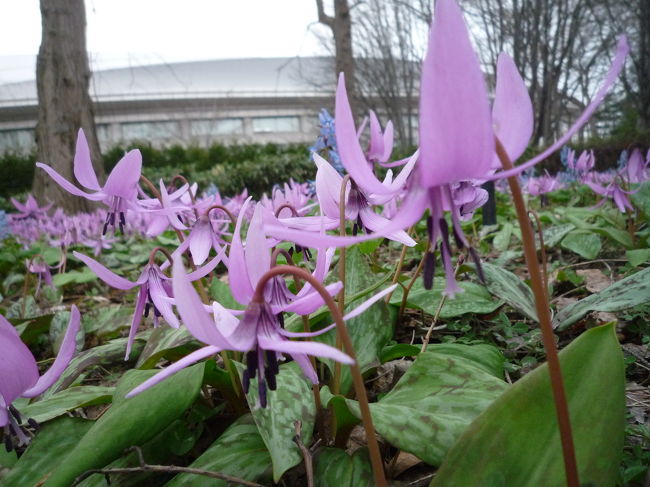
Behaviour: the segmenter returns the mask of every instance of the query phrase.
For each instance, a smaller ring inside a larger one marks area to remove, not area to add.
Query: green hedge
[[[276,144],[253,144],[228,146],[216,144],[207,148],[174,146],[158,149],[147,143],[134,142],[128,145],[111,148],[104,155],[104,163],[108,173],[128,149],[137,148],[143,153],[143,173],[154,182],[161,178],[168,180],[173,176],[180,173],[193,182],[198,182],[201,190],[207,189],[211,182],[216,184],[223,196],[234,195],[247,187],[251,195],[258,197],[264,192],[268,192],[274,184],[281,183],[291,178],[297,181],[303,181],[314,178],[315,166],[309,157],[308,146],[303,144],[280,145]],[[36,158],[35,154],[25,155],[6,153],[0,157],[0,172],[4,177],[0,178],[0,200],[28,192],[31,188]]]

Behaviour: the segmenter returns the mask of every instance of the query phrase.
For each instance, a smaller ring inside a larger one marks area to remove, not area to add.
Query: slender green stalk
[[[402,247],[396,268],[392,280],[391,284],[395,284],[398,282],[403,266],[405,258],[408,248],[408,246],[404,244]],[[393,293],[392,291],[386,296],[385,301],[387,303],[389,303]],[[414,228],[414,226],[412,226],[407,230],[407,234],[410,235]]]
[[[569,413],[561,369],[553,332],[549,305],[541,271],[537,257],[534,236],[519,183],[516,176],[508,179],[521,231],[525,260],[530,273],[532,290],[534,294],[536,310],[542,334],[542,338],[546,354],[558,422],[568,487],[579,487],[579,479]],[[511,169],[513,165],[499,140],[496,137],[496,152],[505,170]]]
[[[337,335],[339,335],[345,351],[354,361],[350,366],[356,395],[360,408],[367,441],[376,487],[387,487],[387,482],[384,475],[382,458],[377,441],[371,415],[366,392],[361,371],[357,362],[354,348],[343,319],[343,315],[335,302],[321,283],[308,272],[298,267],[284,265],[280,265],[272,268],[261,277],[256,286],[252,302],[262,303],[264,300],[263,296],[264,288],[268,280],[278,275],[290,274],[310,283],[319,294],[329,309],[336,324]]]

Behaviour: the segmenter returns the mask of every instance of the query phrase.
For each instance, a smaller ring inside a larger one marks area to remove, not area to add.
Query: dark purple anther
[[[435,256],[433,252],[426,252],[424,259],[425,259],[423,269],[423,281],[425,289],[429,290],[432,288],[435,271]]]

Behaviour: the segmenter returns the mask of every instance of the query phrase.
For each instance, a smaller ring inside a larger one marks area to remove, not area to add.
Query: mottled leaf
[[[603,290],[571,304],[556,314],[553,320],[553,325],[561,330],[566,328],[585,316],[589,311],[600,311],[615,312],[630,308],[650,301],[650,268],[646,268],[615,283]]]
[[[480,413],[507,388],[506,383],[487,372],[472,359],[452,356],[434,351],[429,351],[419,354],[413,364],[390,392],[377,402],[370,405],[374,425],[378,433],[392,445],[413,454],[432,465],[439,465],[447,451],[470,423]],[[361,418],[358,402],[346,398],[346,403],[354,415]]]
[[[367,449],[360,449],[356,451],[350,456],[345,451],[334,448],[324,448],[317,453],[314,462],[314,479],[315,487],[372,487],[374,484],[373,474]]]
[[[573,230],[575,229],[575,226],[571,224],[562,224],[558,225],[554,225],[550,227],[543,229],[543,237],[545,246],[550,248],[555,246],[560,243],[561,240]]]
[[[475,486],[562,487],[566,485],[561,447],[547,364],[545,364],[524,377],[509,389],[475,420],[449,452],[431,485],[445,487],[466,487]],[[588,330],[559,354],[568,398],[581,485],[613,486],[617,481],[623,445],[625,417],[625,378],[623,358],[613,324]]]
[[[501,267],[487,263],[483,263],[482,267],[485,278],[488,291],[506,302],[515,309],[521,312],[533,320],[537,321],[537,315],[534,302],[534,297],[531,289],[523,280],[513,273]]]
[[[30,404],[21,410],[21,414],[26,418],[31,418],[40,423],[50,420],[74,409],[93,405],[109,403],[112,397],[114,388],[102,386],[79,386],[69,388],[52,395],[47,398]]]
[[[357,361],[363,373],[379,364],[379,353],[393,336],[393,324],[387,307],[383,299],[373,305],[361,315],[345,322],[357,356]],[[366,258],[355,246],[346,251],[346,294],[354,294],[362,291],[373,285],[378,278],[371,270]],[[343,366],[341,370],[341,391],[345,394],[352,389],[352,379],[349,367]],[[336,343],[336,331],[334,330],[315,339],[334,347]],[[333,374],[336,365],[332,360],[322,359]],[[346,304],[346,312],[350,311],[360,303]]]
[[[513,231],[514,227],[511,222],[505,222],[500,230],[494,235],[493,244],[495,249],[499,251],[504,251],[508,249]]]
[[[194,338],[184,326],[176,329],[166,326],[160,326],[152,331],[150,336],[145,346],[136,363],[136,367],[144,369],[154,367],[159,360],[164,357],[172,361],[174,361],[186,355],[190,352],[200,347],[200,343]]]
[[[440,313],[440,318],[447,319],[457,317],[468,313],[487,314],[492,312],[502,305],[502,302],[493,300],[489,292],[482,286],[472,282],[462,281],[458,284],[464,292],[458,294],[452,299],[446,299]],[[421,309],[431,315],[435,315],[439,306],[446,284],[444,278],[438,277],[434,280],[433,288],[429,290],[424,288],[422,279],[416,280],[407,298],[407,307]],[[397,307],[401,304],[403,293],[402,287],[398,287],[389,302]]]
[[[263,441],[270,453],[273,466],[273,476],[274,482],[278,482],[281,476],[288,470],[302,461],[302,456],[293,439],[295,435],[295,422],[300,421],[302,425],[302,437],[305,444],[309,444],[312,436],[316,412],[310,383],[295,362],[280,366],[280,373],[277,377],[277,391],[267,391],[267,408],[261,408],[258,403],[258,390],[257,379],[251,381],[250,389],[247,395],[247,400]],[[238,363],[239,370],[243,371],[244,367]]]
[[[601,249],[602,245],[600,237],[593,233],[577,232],[578,231],[569,233],[562,241],[560,246],[575,253],[587,259],[595,259],[598,255]]]
[[[252,417],[249,413],[240,418],[234,423],[206,450],[193,463],[189,467],[227,474],[251,481],[257,481],[268,472],[270,478],[271,462],[271,457]],[[165,485],[168,487],[225,487],[229,484],[224,481],[195,475],[181,474]]]

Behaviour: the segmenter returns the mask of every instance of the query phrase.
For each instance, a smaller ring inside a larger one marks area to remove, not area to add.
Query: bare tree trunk
[[[36,77],[39,106],[36,134],[39,161],[50,165],[69,181],[75,181],[73,174],[73,162],[78,128],[83,128],[89,144],[94,167],[100,181],[104,179],[104,171],[96,135],[91,101],[88,93],[90,73],[86,48],[85,29],[86,25],[84,0],[40,0],[42,20],[42,39],[37,61]],[[43,171],[37,169],[33,184],[33,194],[42,203],[50,201],[70,213],[89,210],[91,206],[87,200],[72,196],[60,187]]]
[[[335,51],[335,66],[337,79],[340,72],[344,72],[345,76],[346,87],[354,115],[356,114],[357,96],[355,74],[355,66],[352,45],[352,24],[349,5],[347,0],[334,0],[334,15],[330,16],[325,13],[323,2],[322,0],[316,0],[318,10],[319,22],[329,27],[332,31],[334,39]]]

